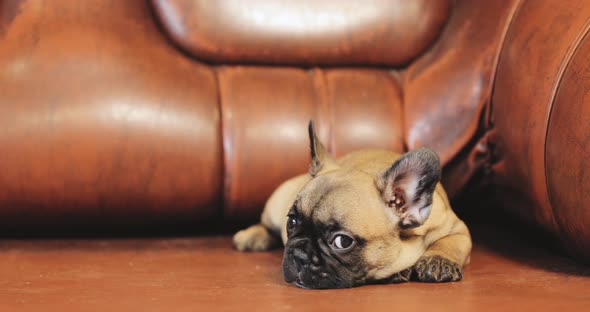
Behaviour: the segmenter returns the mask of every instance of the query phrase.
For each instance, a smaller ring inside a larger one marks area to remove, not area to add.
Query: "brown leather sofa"
[[[0,147],[0,218],[3,229],[23,230],[42,227],[52,230],[66,228],[188,225],[223,218],[227,220],[257,217],[268,194],[281,180],[306,170],[308,158],[305,125],[310,118],[318,122],[320,135],[335,156],[363,147],[379,147],[402,151],[425,145],[438,151],[445,166],[444,183],[453,197],[468,185],[492,182],[494,192],[508,211],[559,236],[570,251],[588,260],[590,247],[590,212],[582,207],[588,198],[587,129],[584,109],[587,15],[590,8],[584,1],[567,1],[568,6],[554,1],[429,1],[314,1],[280,2],[260,0],[237,4],[231,1],[142,1],[88,0],[77,4],[67,0],[49,1],[1,0],[0,5]]]
[[[0,0],[0,222],[3,233],[40,235],[91,229],[107,232],[134,227],[142,230],[191,228],[209,224],[247,222],[257,217],[268,194],[284,179],[306,170],[308,159],[306,125],[309,118],[317,121],[320,137],[335,156],[360,148],[377,147],[403,151],[427,145],[438,152],[444,165],[443,181],[453,199],[474,192],[486,195],[486,202],[459,209],[503,211],[552,235],[576,259],[590,262],[590,210],[584,207],[590,196],[590,107],[588,101],[590,42],[588,38],[590,4],[583,0],[434,0],[300,1],[163,0]]]

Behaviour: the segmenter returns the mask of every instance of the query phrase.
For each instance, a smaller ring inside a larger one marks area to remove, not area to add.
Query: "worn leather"
[[[587,128],[586,107],[587,77],[584,73],[588,65],[587,49],[590,8],[587,1],[569,0],[566,5],[548,0],[535,1],[524,1],[517,13],[510,28],[500,59],[492,103],[493,132],[492,137],[496,155],[493,165],[493,180],[498,190],[498,197],[504,204],[507,210],[530,223],[540,226],[560,238],[570,251],[590,261],[590,232],[587,227],[590,222],[590,214],[585,204],[589,199],[588,179],[587,144],[590,133]]]
[[[152,0],[153,6],[161,24],[172,40],[186,51],[201,60],[216,62],[310,65],[400,65],[406,63],[426,50],[439,35],[450,15],[452,0],[371,0],[367,1],[313,0],[283,1],[269,0],[241,1],[225,0]]]

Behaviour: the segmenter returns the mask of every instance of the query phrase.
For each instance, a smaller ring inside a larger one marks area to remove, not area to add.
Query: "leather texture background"
[[[236,1],[137,0],[0,0],[0,225],[5,229],[100,228],[107,232],[117,227],[142,226],[190,227],[196,224],[257,218],[268,195],[284,179],[306,171],[309,159],[306,125],[310,118],[316,121],[320,137],[335,157],[360,148],[376,147],[401,151],[426,145],[438,151],[444,166],[443,183],[453,198],[480,184],[493,191],[503,210],[558,237],[573,255],[590,260],[590,215],[584,204],[589,198],[587,101],[589,48],[587,38],[590,3],[581,0],[417,1],[304,1]]]

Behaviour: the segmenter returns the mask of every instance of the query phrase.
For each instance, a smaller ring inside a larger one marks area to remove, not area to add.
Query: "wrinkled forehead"
[[[380,220],[385,220],[383,202],[372,177],[361,172],[332,172],[318,177],[310,181],[299,194],[298,201],[298,208],[301,214],[316,223],[327,224],[337,224],[346,229],[360,233],[365,233],[369,234],[372,230],[383,231],[383,228],[370,228],[386,226],[386,224],[380,224]]]

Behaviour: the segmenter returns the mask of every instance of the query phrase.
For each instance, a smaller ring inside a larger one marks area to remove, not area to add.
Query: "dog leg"
[[[261,224],[256,224],[244,230],[242,230],[236,233],[233,238],[233,243],[235,248],[240,251],[264,251],[279,247],[281,243],[279,238],[272,235],[266,227]]]
[[[461,231],[442,238],[432,244],[414,266],[412,279],[423,282],[451,282],[461,280],[463,275],[462,268],[469,260],[469,256],[471,249],[471,239],[468,231],[463,223]]]

